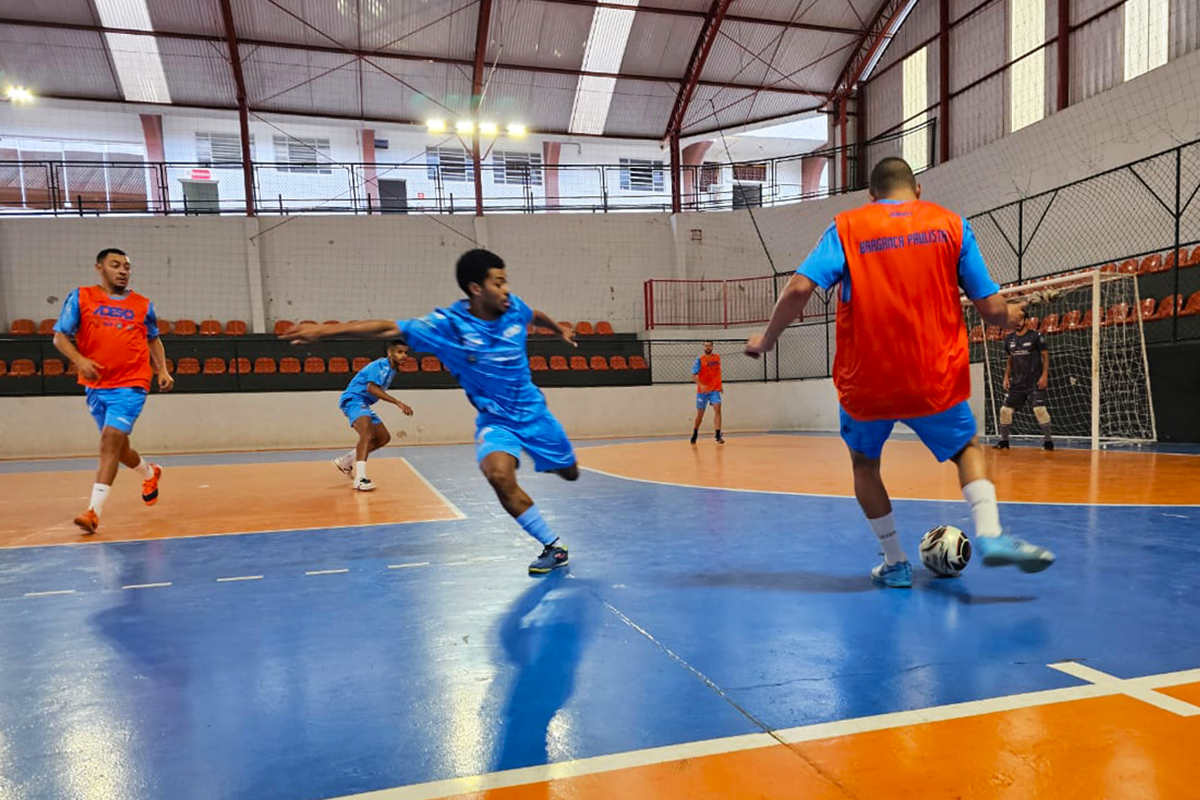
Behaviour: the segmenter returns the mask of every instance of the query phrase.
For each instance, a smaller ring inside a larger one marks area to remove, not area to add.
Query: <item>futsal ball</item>
[[[944,577],[956,577],[967,565],[971,556],[971,544],[962,530],[952,526],[940,526],[927,532],[920,542],[919,551],[923,564],[934,573]]]

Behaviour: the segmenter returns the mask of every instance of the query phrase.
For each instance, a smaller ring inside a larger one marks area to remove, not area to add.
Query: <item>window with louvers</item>
[[[440,171],[443,182],[474,182],[474,168],[471,156],[464,149],[441,147],[426,147],[427,175],[429,179],[436,180]]]
[[[330,151],[330,143],[328,139],[275,136],[274,143],[276,160],[279,165],[276,170],[283,172],[323,174],[333,174],[329,166],[331,160]]]
[[[767,167],[765,163],[757,164],[739,164],[733,166],[733,177],[735,181],[743,181],[766,182],[767,178]]]
[[[624,190],[637,191],[663,191],[664,185],[664,177],[663,162],[659,160],[650,160],[621,158],[620,163],[620,188]]]
[[[493,156],[494,182],[498,184],[541,186],[543,182],[541,156],[537,154],[518,152],[496,152]]]
[[[237,169],[242,167],[242,157],[240,136],[236,134],[220,133],[196,133],[196,140],[197,161],[203,165],[217,169]],[[252,135],[250,141],[250,147],[253,151],[254,140]]]

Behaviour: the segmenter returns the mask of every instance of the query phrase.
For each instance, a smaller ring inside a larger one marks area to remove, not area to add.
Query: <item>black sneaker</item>
[[[544,574],[568,564],[568,552],[566,548],[558,545],[547,545],[539,557],[530,564],[528,570],[530,574]]]
[[[718,434],[715,438],[715,442],[719,444],[721,444],[725,443],[725,441],[723,437],[719,435]]]
[[[697,433],[694,432],[690,438],[690,443],[694,445],[695,444],[697,443]]]
[[[1043,443],[1043,450],[1049,452],[1055,450],[1054,444],[1052,440],[1045,440]]]
[[[1010,443],[1004,440],[1000,440],[994,445],[994,449],[1001,450],[1006,450],[1010,449]]]

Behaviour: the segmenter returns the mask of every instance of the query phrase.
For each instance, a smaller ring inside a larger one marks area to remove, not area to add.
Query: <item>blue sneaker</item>
[[[872,581],[891,588],[911,588],[913,583],[911,563],[904,561],[889,565],[885,561],[871,570]]]
[[[1019,538],[1006,534],[993,537],[974,537],[974,546],[983,556],[982,561],[985,566],[1000,566],[1015,565],[1025,573],[1035,573],[1045,570],[1055,562],[1055,555],[1047,549],[1033,545]]]
[[[546,545],[540,556],[530,564],[528,570],[530,574],[545,574],[568,564],[568,552],[566,548],[556,544]]]

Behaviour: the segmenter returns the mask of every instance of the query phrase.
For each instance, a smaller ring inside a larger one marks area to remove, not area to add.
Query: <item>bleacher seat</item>
[[[285,357],[279,360],[279,372],[285,374],[297,374],[301,373],[301,365],[299,359],[294,357]]]
[[[225,374],[227,368],[225,360],[222,358],[211,357],[205,359],[203,367],[203,374],[210,375],[220,375]]]
[[[1102,322],[1102,326],[1120,325],[1126,324],[1130,321],[1129,307],[1128,303],[1119,303],[1109,307],[1106,311]]]
[[[630,368],[624,356],[616,355],[611,357],[610,364],[611,362],[611,369],[616,370],[626,370]]]
[[[1182,306],[1182,295],[1170,295],[1163,298],[1159,301],[1157,309],[1152,316],[1147,319],[1151,320],[1156,320],[1169,318],[1178,313]]]
[[[1140,262],[1135,258],[1133,259],[1128,259],[1120,263],[1119,272],[1122,274],[1137,274]]]
[[[570,357],[569,365],[571,370],[576,371],[581,371],[588,370],[588,360],[583,356],[575,355]]]
[[[252,371],[252,366],[250,360],[245,357],[238,357],[230,360],[230,371],[235,374],[250,374]]]
[[[410,356],[405,358],[400,371],[404,373],[413,373],[419,371],[419,364],[416,358]]]
[[[222,334],[223,329],[219,321],[210,319],[201,322],[199,328],[199,334],[202,336],[218,336]]]
[[[590,322],[586,321],[579,321],[575,327],[576,335],[594,335],[595,330]]]
[[[247,324],[241,320],[231,320],[227,322],[225,329],[225,335],[230,336],[243,336],[247,334],[248,330]]]
[[[356,373],[371,363],[372,359],[364,357],[357,357],[353,359],[352,366],[352,371],[356,372]]]
[[[42,366],[42,374],[46,376],[59,376],[64,375],[65,371],[64,363],[61,359],[55,358],[43,359]]]
[[[1200,290],[1189,295],[1187,302],[1179,312],[1179,316],[1190,316],[1200,314]]]
[[[420,368],[422,372],[439,372],[443,369],[441,363],[435,356],[426,356],[421,359]]]
[[[547,362],[544,356],[538,355],[530,357],[530,369],[535,372],[546,371],[549,369]]]
[[[331,373],[340,374],[344,374],[348,373],[350,368],[348,360],[343,357],[330,357],[328,364],[328,371]]]
[[[614,330],[611,324],[606,321],[601,321],[596,324],[595,332],[599,335],[614,335]]]
[[[1037,330],[1040,321],[1038,317],[1034,316],[1028,316],[1027,318],[1029,325],[1032,330]]]
[[[987,326],[986,336],[988,341],[1000,341],[1003,337],[1003,330],[998,326]]]
[[[984,326],[980,324],[975,326],[970,330],[969,337],[969,343],[981,343],[985,340],[984,333]]]
[[[1057,314],[1052,313],[1043,318],[1039,332],[1043,335],[1052,335],[1060,332],[1059,322],[1059,318]]]
[[[589,364],[591,370],[602,370],[607,371],[609,367],[608,363],[604,356],[597,355],[591,357]]]
[[[158,318],[156,322],[158,329],[160,335],[171,335],[173,332],[172,322],[162,318]]]
[[[311,356],[305,359],[303,367],[304,373],[311,374],[323,374],[326,370],[326,364],[322,357]]]
[[[48,336],[53,336],[54,332],[54,327],[58,319],[54,319],[43,319],[38,325],[36,331],[37,335]]]
[[[1138,270],[1139,274],[1149,274],[1164,271],[1163,258],[1160,254],[1152,254],[1142,259]]]
[[[198,330],[195,321],[188,319],[182,319],[175,322],[173,328],[173,335],[178,336],[195,336]]]
[[[1093,314],[1090,308],[1083,312],[1082,316],[1078,318],[1078,322],[1070,327],[1070,330],[1090,330],[1093,323]]]
[[[1117,264],[1113,263],[1109,263],[1101,266],[1100,271],[1103,273],[1114,273],[1118,272],[1119,268]],[[1065,273],[1069,275],[1072,274],[1076,274],[1081,271],[1077,271],[1070,273]]]
[[[317,323],[315,320],[307,319],[302,321],[298,324],[303,325],[316,325]]]
[[[254,374],[275,374],[277,367],[276,363],[273,358],[263,357],[255,358],[254,367]]]
[[[328,325],[335,325],[340,324],[338,320],[326,320],[321,324]]]
[[[295,322],[288,320],[277,320],[274,324],[273,329],[273,333],[277,336],[282,334],[294,326]]]
[[[552,371],[560,371],[569,369],[567,361],[563,356],[556,355],[551,357],[549,362],[549,366]]]
[[[1139,318],[1144,321],[1152,319],[1155,311],[1156,303],[1155,298],[1144,298],[1138,308],[1136,317],[1131,317],[1131,322],[1135,321]]]
[[[7,375],[7,364],[2,360],[0,360],[0,377]]]
[[[1197,246],[1192,252],[1186,264],[1181,263],[1180,268],[1196,266],[1200,263],[1200,246]]]
[[[35,363],[30,359],[21,358],[13,360],[9,368],[9,377],[29,377],[37,374],[37,369]]]
[[[567,321],[559,321],[558,323],[561,328],[569,330],[573,328],[572,323]]]
[[[35,323],[29,319],[16,319],[11,323],[10,330],[10,334],[20,336],[35,334],[36,330]]]
[[[629,358],[628,362],[630,370],[643,370],[648,369],[648,365],[642,355],[634,355]]]
[[[197,358],[190,357],[180,358],[178,365],[178,375],[195,375],[200,373],[200,364]]]
[[[1081,313],[1077,308],[1064,314],[1061,318],[1058,330],[1060,332],[1077,329],[1079,326],[1080,315]]]

